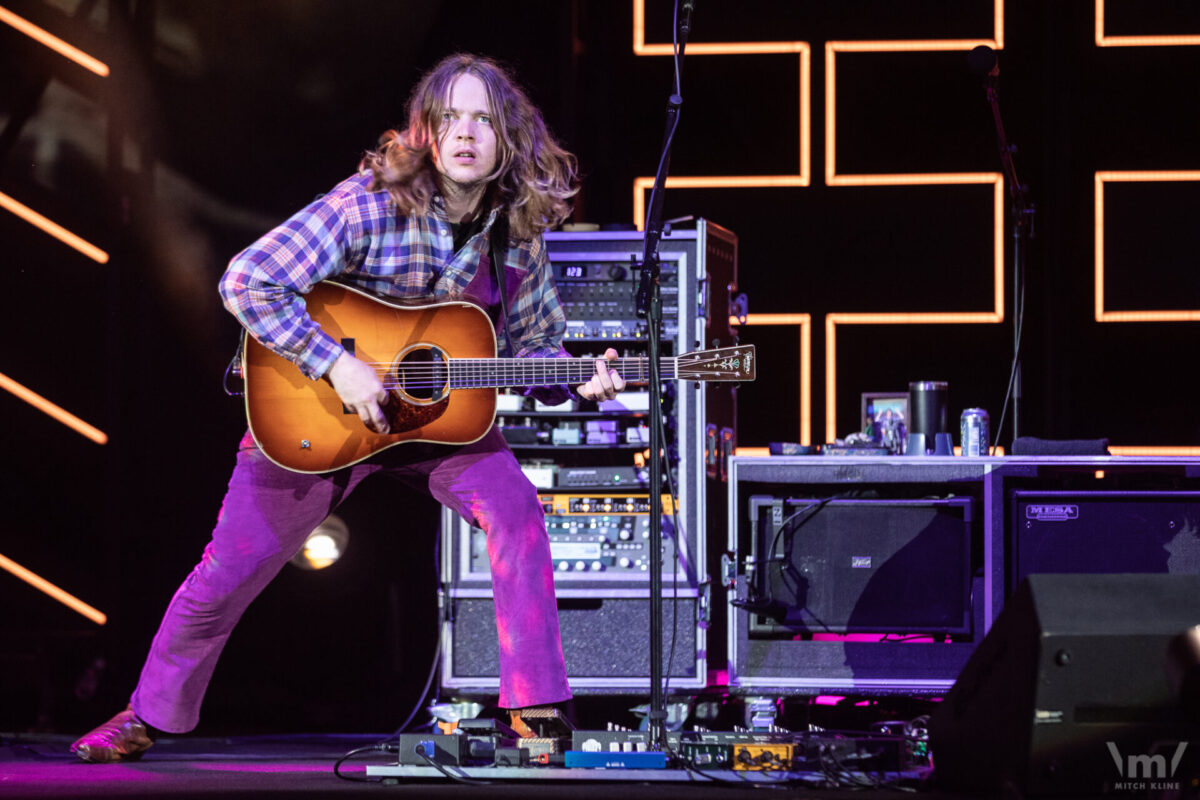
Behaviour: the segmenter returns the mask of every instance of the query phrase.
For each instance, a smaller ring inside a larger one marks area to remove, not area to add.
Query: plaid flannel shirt
[[[483,228],[455,253],[451,228],[440,197],[436,198],[429,213],[401,216],[386,191],[368,191],[370,175],[358,174],[345,180],[233,258],[218,287],[226,307],[255,338],[272,351],[294,362],[307,377],[316,380],[324,375],[343,351],[341,344],[325,333],[306,311],[303,295],[321,280],[334,278],[370,292],[406,299],[431,299],[457,296],[468,286],[489,246],[488,234],[497,214],[494,210]],[[521,273],[516,296],[509,295],[509,327],[517,346],[509,348],[502,325],[497,338],[502,353],[533,357],[566,356],[561,346],[566,324],[542,237],[510,247],[505,258],[506,271]],[[534,392],[566,400],[566,392]]]

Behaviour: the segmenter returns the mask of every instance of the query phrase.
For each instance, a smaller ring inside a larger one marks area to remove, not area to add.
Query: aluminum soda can
[[[989,452],[989,415],[985,409],[977,408],[969,408],[962,412],[960,425],[961,447],[961,455],[966,456],[986,456]]]

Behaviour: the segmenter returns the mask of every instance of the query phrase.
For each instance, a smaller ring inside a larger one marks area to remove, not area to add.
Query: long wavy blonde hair
[[[501,66],[489,58],[468,54],[456,54],[445,58],[423,76],[409,100],[407,127],[402,131],[390,130],[381,135],[378,148],[365,154],[361,165],[372,173],[371,190],[387,190],[403,214],[427,212],[438,187],[432,151],[452,84],[460,76],[467,73],[480,79],[485,86],[498,141],[498,165],[490,177],[489,196],[507,210],[511,238],[526,241],[563,222],[571,212],[570,198],[578,191],[576,158],[560,146],[549,133],[540,112]]]

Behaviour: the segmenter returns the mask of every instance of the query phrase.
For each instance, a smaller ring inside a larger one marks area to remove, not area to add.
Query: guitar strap
[[[508,247],[508,220],[506,210],[502,207],[491,228],[489,240],[490,248],[490,258],[493,276],[496,283],[503,328],[510,355],[515,355],[516,351],[509,325],[508,303],[506,289],[506,273],[504,262]]]

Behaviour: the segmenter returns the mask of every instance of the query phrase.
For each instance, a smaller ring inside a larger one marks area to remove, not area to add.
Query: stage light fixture
[[[1189,720],[1200,723],[1200,626],[1194,626],[1180,633],[1169,642],[1166,658],[1165,669],[1172,692]]]
[[[318,570],[328,567],[337,561],[345,551],[349,538],[349,530],[347,524],[337,515],[331,514],[310,533],[302,547],[290,561],[293,565],[306,570]]]

